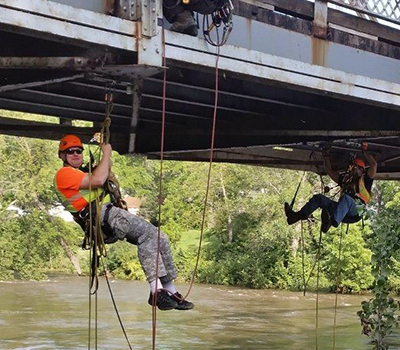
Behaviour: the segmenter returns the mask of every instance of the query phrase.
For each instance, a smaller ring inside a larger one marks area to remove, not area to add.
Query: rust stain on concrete
[[[318,65],[326,67],[327,62],[327,58],[329,46],[329,42],[326,40],[321,39],[314,37],[311,38],[312,42],[312,64]]]

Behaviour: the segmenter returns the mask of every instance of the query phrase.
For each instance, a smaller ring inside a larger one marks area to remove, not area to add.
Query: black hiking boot
[[[171,295],[171,298],[177,302],[177,307],[174,309],[181,310],[190,310],[194,308],[194,304],[191,302],[184,299],[182,295],[178,292],[175,292],[177,293]]]
[[[302,214],[299,212],[297,212],[293,211],[289,204],[286,202],[285,201],[284,208],[287,219],[287,223],[290,225],[294,224],[295,223],[302,219]]]
[[[157,291],[157,300],[155,304],[160,310],[169,310],[176,309],[178,306],[178,302],[173,299],[171,294],[168,291],[161,289]],[[154,296],[151,292],[148,300],[148,304],[152,306],[154,306]]]
[[[176,16],[170,30],[176,32],[190,35],[191,36],[197,36],[198,32],[198,30],[197,23],[192,14],[190,11],[183,11]]]
[[[331,221],[330,215],[328,210],[324,209],[322,209],[321,216],[321,230],[323,233],[327,233],[332,224]]]

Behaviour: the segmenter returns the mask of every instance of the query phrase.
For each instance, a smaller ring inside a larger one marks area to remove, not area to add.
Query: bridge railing
[[[374,18],[378,18],[383,20],[397,24],[400,24],[400,0],[328,0],[329,2],[338,6],[343,7],[354,10],[354,11],[368,15]]]

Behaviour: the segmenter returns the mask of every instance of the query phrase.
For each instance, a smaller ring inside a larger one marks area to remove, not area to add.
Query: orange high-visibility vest
[[[86,175],[86,173],[78,169],[68,166],[66,166],[57,171],[54,181],[55,181],[55,188],[58,196],[65,209],[72,213],[76,213],[85,208],[88,204],[101,197],[105,190],[101,188],[96,188],[89,191],[89,189],[80,189],[80,185],[83,179]],[[110,202],[110,196],[107,194],[102,201],[104,203]]]
[[[361,177],[358,184],[358,191],[356,194],[357,198],[358,197],[366,204],[371,200],[372,196],[372,195],[367,189],[365,185],[364,178],[365,177]]]

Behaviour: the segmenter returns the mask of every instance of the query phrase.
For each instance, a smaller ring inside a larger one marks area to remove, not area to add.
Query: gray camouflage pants
[[[129,243],[137,245],[138,249],[138,257],[148,281],[151,282],[156,279],[156,266],[158,238],[158,228],[145,220],[120,208],[113,206],[109,212],[108,223],[112,229],[114,236],[106,240],[107,243],[112,243],[118,240],[122,240],[126,238]],[[176,278],[176,272],[170,247],[168,236],[161,231],[159,257],[158,276],[163,283],[171,281]],[[106,206],[102,206],[101,219],[103,223]]]

